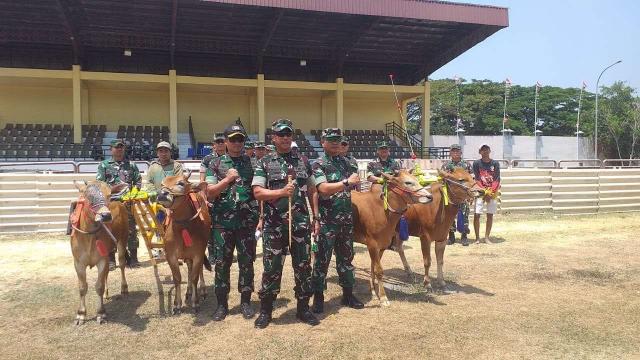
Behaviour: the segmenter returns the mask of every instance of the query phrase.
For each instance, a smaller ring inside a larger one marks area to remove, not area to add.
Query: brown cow
[[[124,205],[118,201],[110,201],[111,193],[119,193],[127,189],[127,184],[120,184],[111,189],[106,183],[99,181],[93,181],[85,184],[73,183],[81,194],[71,218],[71,226],[72,230],[70,240],[75,269],[77,273],[80,299],[80,307],[77,312],[75,324],[80,325],[84,323],[86,318],[86,297],[88,286],[86,279],[86,267],[98,266],[98,276],[94,287],[99,297],[96,321],[99,325],[105,322],[106,312],[103,302],[103,298],[107,284],[107,279],[109,272],[109,260],[108,253],[117,247],[119,255],[119,265],[121,272],[121,291],[123,295],[128,293],[128,287],[125,276],[125,260],[127,252],[126,248],[129,229],[128,224],[128,214]],[[117,240],[117,244],[113,240]]]
[[[403,169],[395,175],[383,174],[388,188],[388,210],[384,209],[383,190],[383,185],[373,184],[369,192],[352,192],[354,235],[355,241],[366,245],[371,259],[371,267],[370,288],[372,296],[380,299],[381,305],[389,307],[389,302],[382,282],[383,270],[381,263],[381,257],[391,243],[396,226],[402,215],[410,205],[419,202],[427,203],[432,201],[432,195],[423,187],[419,183],[418,179]],[[375,290],[375,277],[378,281],[378,295]]]
[[[203,271],[203,265],[205,261],[205,251],[210,233],[210,219],[205,199],[198,193],[207,187],[207,182],[201,182],[194,187],[188,180],[192,172],[188,171],[184,175],[169,176],[163,179],[162,188],[158,194],[157,201],[169,210],[165,224],[165,248],[166,258],[172,273],[176,291],[174,300],[173,315],[181,314],[182,303],[181,294],[181,276],[178,259],[186,259],[188,271],[188,286],[185,296],[185,302],[192,298],[192,308],[196,313],[199,309],[200,301],[197,286]]]
[[[433,196],[433,201],[426,205],[418,204],[410,208],[404,215],[408,222],[410,235],[420,237],[425,271],[424,284],[428,291],[432,290],[429,277],[429,270],[431,262],[430,248],[431,242],[436,241],[435,249],[437,264],[437,277],[439,286],[446,287],[442,271],[444,253],[447,237],[452,224],[457,215],[460,204],[466,200],[484,195],[483,189],[478,186],[471,175],[462,168],[456,168],[452,173],[440,171],[438,172],[443,181],[432,184],[430,190]],[[404,266],[406,272],[410,275],[411,271],[402,247],[402,243],[396,235],[395,244]],[[446,206],[443,188],[445,182],[447,184],[448,194]]]

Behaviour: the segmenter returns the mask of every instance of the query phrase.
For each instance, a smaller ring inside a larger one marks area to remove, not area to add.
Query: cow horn
[[[189,169],[186,170],[184,175],[187,180],[189,179],[192,173],[193,172]]]
[[[85,187],[86,186],[88,186],[88,181],[84,180]]]

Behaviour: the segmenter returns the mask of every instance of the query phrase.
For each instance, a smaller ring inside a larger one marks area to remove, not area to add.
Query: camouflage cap
[[[259,149],[264,149],[266,147],[264,141],[256,141],[254,144],[254,148]]]
[[[244,146],[246,150],[254,149],[254,147],[255,147],[253,142],[249,141],[247,141]]]
[[[272,127],[271,128],[273,132],[287,132],[287,130],[291,132],[293,132],[292,123],[289,119],[278,119],[272,123]]]
[[[348,145],[350,144],[349,140],[350,141],[349,137],[345,136],[343,136],[341,141],[341,145]]]
[[[215,141],[224,140],[225,138],[224,133],[222,132],[216,132],[213,139],[214,143]]]
[[[270,151],[275,151],[276,149],[274,145],[268,145],[267,144],[266,149]]]
[[[110,144],[111,147],[117,147],[118,145],[122,145],[124,146],[125,144],[123,140],[124,139],[115,139],[111,141]]]
[[[321,136],[323,138],[331,138],[342,137],[342,134],[340,129],[338,128],[327,128],[323,130]]]
[[[390,145],[388,141],[379,141],[375,143],[377,144],[376,145],[377,149],[384,148],[388,148]]]
[[[454,144],[450,145],[450,150],[462,150],[460,145],[458,144]]]

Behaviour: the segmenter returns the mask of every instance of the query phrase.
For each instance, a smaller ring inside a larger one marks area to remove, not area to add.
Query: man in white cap
[[[299,153],[299,149],[297,144],[294,140],[291,144],[291,150],[293,154],[297,155]]]
[[[178,162],[173,160],[171,157],[171,146],[168,142],[162,141],[157,146],[157,151],[158,161],[152,161],[147,172],[147,191],[157,193],[162,187],[162,181],[166,176],[182,175],[183,171],[182,165]]]

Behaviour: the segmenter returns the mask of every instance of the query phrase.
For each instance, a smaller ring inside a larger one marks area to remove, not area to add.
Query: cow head
[[[420,185],[419,180],[408,172],[404,170],[400,170],[392,175],[384,173],[381,174],[387,182],[390,189],[402,195],[404,199],[408,199],[407,203],[420,203],[425,204],[430,203],[433,199],[432,194],[427,189]]]
[[[162,182],[162,189],[158,192],[157,201],[166,208],[171,208],[176,200],[178,198],[187,195],[191,190],[198,192],[206,188],[207,184],[206,182],[199,183],[195,186],[188,180],[192,172],[188,170],[182,175],[178,175],[165,177]]]
[[[105,182],[99,181],[85,182],[82,184],[74,181],[74,184],[81,194],[80,198],[89,208],[95,215],[94,221],[102,223],[107,223],[112,221],[112,215],[109,209],[109,203],[112,193],[119,193],[125,190],[129,185],[122,183],[110,188]]]
[[[438,174],[447,184],[449,191],[453,198],[463,200],[480,197],[484,195],[484,191],[475,181],[471,175],[464,168],[457,167],[451,172],[446,172],[438,169]]]

